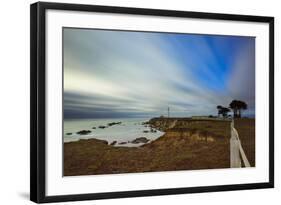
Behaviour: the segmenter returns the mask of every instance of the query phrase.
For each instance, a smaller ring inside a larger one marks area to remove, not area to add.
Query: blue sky
[[[133,117],[154,117],[167,114],[167,107],[170,107],[171,116],[182,117],[197,115],[217,115],[216,105],[228,106],[233,99],[242,100],[248,104],[248,110],[243,113],[247,115],[255,115],[255,38],[251,37],[185,34],[158,33],[144,32],[120,31],[63,28],[64,43],[64,118],[110,118]]]

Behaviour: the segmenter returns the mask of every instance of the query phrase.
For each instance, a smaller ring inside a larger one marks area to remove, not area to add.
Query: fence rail
[[[232,120],[231,125],[231,129],[230,148],[230,164],[231,168],[238,168],[242,167],[242,161],[244,167],[250,167],[250,164],[246,156],[241,144],[238,133],[234,126],[234,120]]]

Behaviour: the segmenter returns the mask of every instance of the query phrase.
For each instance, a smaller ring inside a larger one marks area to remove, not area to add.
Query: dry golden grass
[[[75,142],[64,143],[64,176],[123,173],[161,171],[188,170],[222,168],[229,168],[230,163],[229,154],[230,122],[222,121],[194,121],[194,123],[181,122],[177,123],[175,127],[167,130],[163,136],[152,142],[139,147],[116,147],[108,145],[105,141],[94,139],[82,140]],[[254,134],[251,130],[251,135],[248,135],[249,129],[254,131],[254,123],[249,119],[241,119],[236,122],[237,129],[241,137],[242,144],[247,155],[251,163],[254,158]]]
[[[238,132],[241,143],[247,157],[252,168],[253,167],[255,166],[255,119],[235,119],[234,125]]]

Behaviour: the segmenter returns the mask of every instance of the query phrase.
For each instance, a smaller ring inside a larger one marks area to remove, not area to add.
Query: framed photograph
[[[88,5],[39,2],[31,5],[31,164],[30,199],[37,203],[161,195],[266,188],[274,188],[274,17],[225,14]]]

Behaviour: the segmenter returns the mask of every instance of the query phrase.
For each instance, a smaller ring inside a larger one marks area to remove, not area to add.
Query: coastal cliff
[[[164,131],[165,131],[172,128],[192,128],[196,127],[199,129],[210,129],[208,128],[219,126],[223,124],[225,125],[229,125],[230,120],[223,120],[215,118],[198,119],[186,118],[168,118],[161,117],[157,118],[153,118],[146,122],[148,124],[152,127],[159,130]]]
[[[152,127],[162,131],[166,131],[166,130],[174,127],[178,121],[178,118],[154,118],[150,119],[147,123],[148,124]],[[182,118],[181,122],[182,121],[186,121],[187,125],[188,123],[189,118]]]

